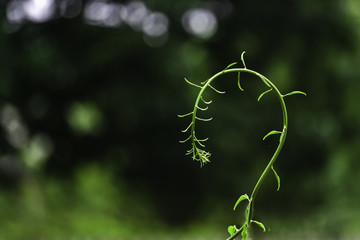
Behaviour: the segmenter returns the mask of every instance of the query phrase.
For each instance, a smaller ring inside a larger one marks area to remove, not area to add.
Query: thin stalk
[[[273,83],[266,78],[265,78],[271,86],[275,91],[279,100],[282,109],[283,119],[283,129],[280,138],[278,146],[276,150],[268,164],[264,170],[255,186],[251,195],[250,200],[251,205],[253,205],[253,203],[258,191],[262,184],[266,176],[271,170],[271,168],[274,164],[277,158],[280,153],[285,142],[286,137],[288,128],[288,119],[286,106],[282,95],[280,92]],[[250,218],[252,218],[253,211],[253,207],[251,207]]]
[[[246,68],[243,58],[243,53],[242,56],[242,61],[244,65],[244,68],[235,68],[227,69],[234,64],[230,64],[225,70],[220,71],[204,82],[200,86],[190,83],[190,84],[201,88],[195,102],[194,108],[192,112],[192,119],[191,124],[186,130],[190,128],[191,132],[190,137],[192,140],[192,149],[188,150],[188,154],[193,153],[193,159],[200,161],[201,167],[207,162],[209,162],[210,153],[204,151],[198,148],[197,144],[202,147],[205,147],[196,139],[198,139],[195,135],[195,126],[196,120],[205,121],[209,121],[213,118],[206,119],[197,117],[197,109],[204,111],[208,108],[201,108],[199,105],[201,99],[206,104],[210,104],[212,101],[206,102],[202,97],[204,91],[209,87],[217,93],[224,93],[214,88],[211,84],[215,79],[224,74],[231,73],[238,73],[238,75],[243,72],[251,74],[259,77],[265,85],[269,87],[269,90],[260,95],[259,99],[266,93],[274,90],[281,106],[283,119],[283,128],[280,136],[279,143],[273,155],[257,181],[249,198],[247,196],[248,204],[246,208],[245,221],[239,230],[238,228],[235,233],[226,240],[233,240],[242,233],[242,240],[247,239],[248,229],[253,222],[259,225],[265,230],[263,224],[252,219],[254,214],[254,205],[257,193],[262,185],[266,176],[273,170],[278,181],[278,188],[280,185],[280,181],[278,176],[273,167],[273,166],[281,151],[286,138],[288,127],[288,120],[287,111],[284,99],[285,96],[287,96],[300,93],[306,95],[304,92],[296,91],[283,95],[282,95],[276,86],[268,79],[264,76],[252,70]],[[269,135],[280,133],[279,131],[273,131],[264,137],[264,139]],[[240,90],[243,90],[240,85],[240,80],[238,77],[238,83]],[[241,201],[243,195],[238,199]],[[236,207],[239,202],[237,202],[234,208]]]
[[[275,85],[269,80],[264,76],[254,71],[248,69],[240,68],[235,68],[231,69],[227,69],[213,76],[215,78],[225,73],[236,72],[247,72],[256,75],[261,79],[266,81],[267,85],[270,85],[271,88],[275,90],[277,96],[281,106],[283,118],[283,128],[277,148],[273,155],[271,159],[262,173],[255,186],[253,190],[247,207],[247,211],[250,211],[249,216],[244,223],[241,228],[236,231],[234,235],[228,238],[227,240],[233,240],[241,233],[243,228],[249,226],[253,217],[254,209],[254,205],[256,196],[260,188],[263,183],[266,176],[271,172],[271,168],[274,164],[277,158],[280,153],[285,142],[286,137],[288,128],[288,121],[287,110],[285,102],[283,96]]]
[[[282,95],[276,86],[269,80],[264,76],[252,70],[244,68],[234,68],[228,69],[219,72],[211,77],[205,84],[202,88],[196,100],[195,106],[193,112],[193,121],[196,116],[197,107],[200,101],[202,95],[205,90],[212,82],[214,80],[218,77],[224,74],[234,72],[246,72],[258,76],[267,85],[274,89],[280,103],[282,111],[283,119],[283,128],[278,146],[271,159],[262,173],[255,186],[250,197],[249,203],[247,209],[249,211],[249,217],[243,225],[232,237],[228,238],[228,240],[234,239],[241,233],[243,228],[249,226],[253,217],[254,211],[254,205],[256,196],[260,188],[263,183],[266,176],[271,172],[271,168],[274,164],[278,156],[281,151],[285,141],[288,127],[288,121],[286,105]],[[195,131],[195,123],[191,126],[193,134]]]

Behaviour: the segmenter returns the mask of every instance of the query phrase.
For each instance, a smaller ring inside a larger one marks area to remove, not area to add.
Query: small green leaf
[[[196,140],[198,144],[202,147],[207,147],[205,145],[200,142]]]
[[[193,124],[193,122],[191,122],[186,129],[182,130],[183,133],[187,132]]]
[[[231,67],[232,66],[237,64],[237,62],[235,62],[230,64],[222,71],[224,71]]]
[[[262,228],[263,232],[266,232],[266,229],[263,223],[259,222],[260,221],[251,220],[251,222],[256,224],[257,225],[261,228]]]
[[[197,139],[195,135],[194,138],[195,140],[200,146],[205,147],[205,145],[201,142],[204,142],[208,140],[210,138],[202,139]]]
[[[208,82],[209,79],[208,79],[203,82],[200,83],[203,85]]]
[[[205,122],[210,121],[214,118],[211,117],[211,118],[204,119],[206,118],[201,118],[196,116],[195,118],[200,121],[205,121]]]
[[[257,101],[261,101],[259,100],[267,93],[273,90],[272,89],[271,87],[270,89],[269,89],[261,94],[258,98]]]
[[[193,113],[193,112],[188,112],[190,113],[180,115],[179,113],[178,117],[181,118],[194,114]]]
[[[241,91],[245,91],[244,90],[241,86],[240,81],[240,72],[238,72],[238,83],[237,81],[238,86]]]
[[[272,165],[271,168],[276,178],[278,186],[277,189],[278,192],[280,188],[280,177],[279,176],[273,167]]]
[[[245,69],[246,69],[246,65],[244,59],[244,54],[247,52],[243,51],[241,55],[241,60],[243,64]]]
[[[201,100],[206,104],[208,105],[212,103],[212,100],[208,101],[205,101],[201,95]]]
[[[208,106],[207,106],[204,108],[197,106],[196,107],[196,108],[202,111],[206,111],[208,108]]]
[[[189,84],[196,87],[201,88],[203,87],[201,86],[200,86],[191,82],[185,78],[183,79]]]
[[[263,137],[263,140],[265,140],[268,136],[276,134],[280,134],[283,132],[279,131],[273,130],[267,134]]]
[[[194,137],[196,142],[201,146],[204,147],[206,146],[201,142],[204,142],[208,140],[209,138],[202,139],[198,139],[195,137]]]
[[[306,93],[305,93],[301,91],[293,91],[284,95],[281,95],[284,97],[293,95],[297,94],[301,94],[307,96]]]
[[[263,82],[270,88],[271,88],[270,84],[268,82],[269,80],[265,77],[261,75],[260,77]]]
[[[204,142],[208,140],[210,138],[201,139],[197,139],[195,136],[195,140],[199,142]]]
[[[225,92],[226,91],[221,91],[216,89],[216,88],[209,84],[208,86],[216,92],[220,94],[224,94]]]
[[[247,194],[242,194],[244,195],[241,195],[235,204],[233,210],[235,210],[239,203],[243,201],[244,200],[248,200],[249,201],[250,200]]]
[[[187,153],[184,155],[189,155],[193,153],[194,152],[194,148],[187,150]]]
[[[187,139],[179,141],[180,143],[184,143],[188,141],[188,139],[189,141],[192,136],[190,135]]]
[[[228,227],[228,231],[230,235],[231,236],[232,236],[236,233],[237,229],[235,225],[231,226]]]

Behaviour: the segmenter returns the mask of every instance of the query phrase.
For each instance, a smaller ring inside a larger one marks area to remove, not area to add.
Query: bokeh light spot
[[[148,14],[148,10],[143,2],[139,1],[132,1],[126,5],[126,13],[124,16],[124,21],[130,26],[136,30],[141,30],[143,23],[143,22],[145,18]]]
[[[49,20],[53,17],[55,9],[54,1],[52,0],[28,0],[23,3],[23,5],[24,11],[26,15],[28,20],[35,22],[40,22],[38,23],[44,22]]]
[[[11,1],[7,6],[7,18],[10,23],[14,24],[18,24],[22,23],[25,19],[26,17],[25,12],[23,6],[23,2],[15,0],[16,1]]]
[[[85,7],[84,12],[84,16],[87,22],[93,25],[97,25],[109,27],[116,27],[122,24],[122,18],[121,13],[122,15],[123,6],[119,4],[113,3],[109,3],[102,1],[93,1],[88,3]]]
[[[67,121],[74,131],[80,134],[95,134],[100,130],[102,123],[102,115],[98,108],[94,105],[90,103],[75,103],[69,108],[67,116]]]
[[[53,144],[51,140],[47,135],[43,134],[37,134],[32,137],[27,146],[23,149],[22,153],[25,164],[29,167],[33,169],[40,167],[46,161],[53,151]]]
[[[186,12],[185,13],[182,18],[182,23],[185,30],[189,33],[201,38],[207,39],[214,35],[217,29],[217,19],[215,15],[211,11],[204,9],[191,9]]]
[[[18,0],[14,0],[9,2],[7,6],[6,12],[8,21],[12,24],[19,24],[27,20],[38,23],[46,22],[54,17],[55,11],[56,6],[55,5],[54,0],[28,0],[22,1]]]
[[[156,12],[149,14],[145,19],[143,25],[143,32],[147,35],[151,37],[158,37],[162,36],[167,33],[168,29],[169,22],[168,18],[164,14]]]
[[[59,5],[61,16],[65,17],[66,18],[73,18],[80,14],[80,13],[82,9],[82,1],[80,0],[62,0]]]
[[[24,147],[28,140],[28,130],[24,124],[23,123],[21,119],[20,113],[16,107],[10,104],[6,104],[1,110],[0,115],[0,121],[5,131],[7,140],[12,146],[16,148],[20,148]]]

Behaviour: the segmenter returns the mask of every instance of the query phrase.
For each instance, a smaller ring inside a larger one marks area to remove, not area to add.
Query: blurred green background
[[[283,182],[280,191],[276,193],[276,180],[271,175],[260,190],[256,204],[255,217],[271,229],[266,234],[254,227],[252,235],[254,239],[360,239],[360,0],[206,0],[170,1],[166,0],[126,1],[96,0],[91,1],[71,0],[0,0],[0,239],[37,239],[41,240],[74,239],[158,239],[224,239],[228,237],[227,226],[240,223],[243,216],[242,210],[232,211],[233,204],[241,194],[250,192],[276,147],[277,137],[260,140],[268,131],[282,127],[280,107],[274,95],[266,95],[259,104],[256,100],[263,87],[261,81],[251,76],[242,75],[243,93],[236,88],[236,75],[229,75],[217,80],[216,86],[228,93],[224,95],[208,94],[213,101],[207,114],[215,117],[212,122],[199,124],[199,135],[210,138],[207,148],[212,152],[211,163],[202,168],[185,153],[189,146],[178,142],[187,136],[180,132],[189,122],[176,116],[191,111],[198,91],[186,84],[183,78],[199,83],[240,58],[241,52],[246,51],[245,59],[248,68],[258,71],[273,81],[283,93],[295,90],[306,91],[307,97],[298,95],[287,98],[289,129],[287,141],[275,167]]]

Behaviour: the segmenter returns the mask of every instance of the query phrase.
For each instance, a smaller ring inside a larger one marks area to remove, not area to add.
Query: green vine
[[[236,225],[229,226],[228,229],[230,236],[227,240],[234,239],[241,234],[242,240],[246,239],[248,235],[248,230],[251,224],[253,223],[261,228],[265,233],[266,229],[264,224],[253,219],[254,203],[256,196],[266,176],[271,172],[274,174],[277,181],[277,190],[280,190],[280,178],[274,168],[274,164],[284,144],[288,128],[288,118],[287,111],[284,99],[285,97],[297,94],[307,95],[303,92],[299,91],[294,91],[283,95],[274,84],[267,78],[261,74],[246,67],[244,59],[244,51],[240,57],[244,68],[230,68],[236,64],[236,62],[229,65],[223,70],[217,73],[207,80],[198,85],[191,82],[185,78],[185,81],[192,86],[199,88],[200,91],[196,99],[194,107],[192,111],[183,115],[177,115],[180,117],[191,117],[191,122],[182,132],[190,132],[189,137],[179,142],[184,143],[190,141],[191,143],[191,148],[187,151],[186,155],[191,155],[193,160],[199,161],[202,168],[209,161],[211,153],[204,150],[205,146],[204,144],[209,138],[201,139],[196,136],[195,128],[197,121],[202,121],[207,122],[212,120],[212,118],[202,118],[198,116],[198,111],[207,111],[209,103],[213,102],[204,100],[203,95],[206,89],[210,88],[217,93],[221,94],[226,93],[218,90],[212,85],[211,85],[214,80],[223,75],[229,73],[238,73],[237,83],[238,87],[241,91],[244,91],[240,83],[240,73],[248,73],[257,76],[269,88],[259,96],[257,100],[260,101],[263,96],[268,93],[274,92],[278,99],[282,110],[283,123],[283,127],[281,131],[277,130],[272,130],[262,138],[264,140],[269,136],[279,134],[280,136],[278,145],[272,157],[259,178],[250,196],[250,197],[246,194],[241,195],[236,202],[233,209],[235,210],[240,202],[247,201],[247,205],[245,213],[245,220],[239,229]]]

